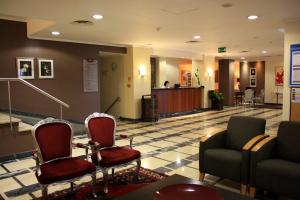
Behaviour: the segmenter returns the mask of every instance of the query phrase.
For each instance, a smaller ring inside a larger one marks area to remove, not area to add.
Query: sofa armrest
[[[249,183],[249,179],[250,157],[250,150],[258,143],[263,140],[263,139],[268,137],[268,135],[260,134],[262,135],[258,135],[249,140],[243,147],[242,150],[242,156],[240,178],[240,182],[243,184],[247,184]]]
[[[277,136],[269,136],[258,143],[251,149],[250,160],[250,184],[251,186],[255,186],[256,167],[257,163],[263,160],[274,157],[275,153],[276,141]]]
[[[199,152],[199,166],[200,172],[204,172],[204,154],[207,149],[216,148],[221,148],[225,146],[225,141],[227,130],[225,130],[214,134],[205,136],[200,139]]]

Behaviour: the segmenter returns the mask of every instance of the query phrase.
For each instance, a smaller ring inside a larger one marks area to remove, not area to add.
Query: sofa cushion
[[[103,167],[109,167],[117,165],[124,164],[138,158],[140,158],[141,155],[139,151],[125,147],[114,147],[110,148],[104,149],[100,151],[101,157],[101,159],[99,165]],[[93,163],[98,164],[97,158],[97,154],[93,152],[92,157]]]
[[[300,163],[300,147],[299,143],[300,139],[300,122],[296,122],[286,121],[280,123],[278,131],[277,146],[277,153],[280,158],[293,161],[298,162]]]
[[[295,198],[300,198],[300,164],[298,163],[285,160],[277,159],[271,159],[262,161],[257,164],[256,175],[255,174],[256,180],[256,186],[263,189],[268,190],[272,192],[284,195]]]
[[[40,168],[41,174],[36,173],[36,176],[39,182],[40,183],[44,184],[48,184],[60,181],[71,179],[85,175],[85,174],[94,172],[96,168],[94,164],[82,159],[77,157],[75,157],[71,158],[61,159],[46,163],[41,165]]]
[[[209,149],[204,152],[204,160],[205,172],[221,177],[228,178],[236,181],[240,181],[240,177],[242,154],[240,151],[227,149],[219,148],[215,148],[217,149]]]
[[[254,137],[260,134],[264,134],[266,121],[265,119],[251,117],[245,116],[234,116],[232,117],[231,117],[228,123],[227,129],[226,146],[229,148],[238,150],[242,150],[243,146],[250,140]]]

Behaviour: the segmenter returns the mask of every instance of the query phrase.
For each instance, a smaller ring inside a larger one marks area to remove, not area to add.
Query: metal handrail
[[[66,103],[53,96],[41,89],[26,81],[20,78],[0,78],[0,81],[4,81],[8,83],[8,97],[9,105],[10,121],[11,131],[12,129],[12,124],[11,113],[12,115],[11,108],[11,91],[10,82],[20,82],[29,87],[33,89],[39,93],[51,99],[60,105],[60,117],[62,120],[62,106],[68,108],[71,106]]]

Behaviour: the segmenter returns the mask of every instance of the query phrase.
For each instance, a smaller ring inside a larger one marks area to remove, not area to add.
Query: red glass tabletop
[[[154,200],[185,200],[183,199],[192,200],[224,200],[222,196],[214,189],[206,186],[193,184],[175,184],[177,185],[173,185],[167,186],[157,191],[154,197]]]

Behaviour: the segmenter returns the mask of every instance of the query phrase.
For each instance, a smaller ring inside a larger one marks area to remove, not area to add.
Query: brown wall
[[[27,80],[38,87],[67,103],[71,106],[69,109],[64,109],[63,114],[64,118],[82,121],[89,114],[96,111],[100,111],[100,97],[99,93],[83,93],[83,81],[82,70],[83,59],[88,58],[98,59],[99,51],[113,52],[118,53],[126,53],[126,48],[96,45],[40,40],[27,39],[26,23],[3,20],[0,20],[0,78],[17,77],[16,57],[35,57],[34,69],[35,73],[35,80]],[[49,116],[59,116],[59,106],[51,100],[18,83],[12,83],[12,109],[18,111],[40,114]],[[54,79],[42,80],[38,78],[38,71],[37,58],[46,58],[54,60]],[[0,82],[0,109],[7,109],[8,105],[7,94],[7,84],[4,82]]]
[[[225,59],[221,59],[223,60],[219,60],[219,91],[224,94],[224,104],[227,105],[233,105],[234,89],[234,64],[233,60]]]
[[[241,62],[240,65],[240,90],[243,91],[250,85],[250,81],[249,76],[250,72],[250,68],[256,68],[256,85],[255,89],[254,87],[256,94],[259,94],[262,88],[263,89],[264,89],[265,83],[265,61],[256,61],[254,62],[247,62],[249,63]]]

